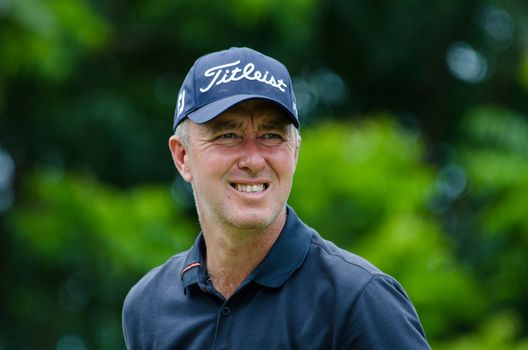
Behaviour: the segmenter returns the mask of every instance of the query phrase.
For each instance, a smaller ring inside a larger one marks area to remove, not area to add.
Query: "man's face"
[[[298,153],[298,141],[286,115],[277,105],[261,100],[252,100],[238,104],[206,124],[189,123],[189,143],[184,151],[180,151],[181,165],[177,163],[178,151],[171,143],[171,148],[179,170],[183,177],[192,184],[197,207],[203,228],[213,229],[219,224],[229,228],[260,231],[284,219],[286,202],[290,192]]]

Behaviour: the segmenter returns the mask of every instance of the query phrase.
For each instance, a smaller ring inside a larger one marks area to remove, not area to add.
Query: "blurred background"
[[[528,349],[528,63],[528,3],[523,0],[497,1],[473,0],[390,1],[308,0],[130,0],[0,0],[0,299],[0,349],[124,349],[121,331],[121,305],[128,290],[144,273],[191,245],[198,229],[190,188],[178,178],[167,147],[178,89],[194,60],[203,54],[233,46],[250,46],[284,62],[292,74],[301,118],[303,143],[290,203],[306,223],[317,229],[323,236],[368,259],[401,281],[417,308],[431,344],[437,349]]]

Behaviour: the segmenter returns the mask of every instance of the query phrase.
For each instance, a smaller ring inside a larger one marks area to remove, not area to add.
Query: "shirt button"
[[[223,307],[222,314],[226,316],[230,314],[230,308],[226,306],[227,307]]]

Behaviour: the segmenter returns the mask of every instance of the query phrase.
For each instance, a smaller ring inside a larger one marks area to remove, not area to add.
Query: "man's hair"
[[[182,143],[184,147],[188,148],[189,144],[190,144],[189,139],[189,119],[185,118],[176,128],[174,132],[174,136]]]
[[[189,128],[190,122],[188,118],[185,118],[176,128],[174,134],[178,140],[182,143],[184,147],[188,148],[190,144]],[[299,130],[291,123],[287,125],[289,129],[293,129],[294,131],[295,142],[297,147],[300,143],[301,137]]]

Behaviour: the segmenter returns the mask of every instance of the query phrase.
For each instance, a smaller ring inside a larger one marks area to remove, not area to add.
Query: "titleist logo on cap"
[[[209,68],[204,73],[205,77],[211,78],[208,85],[199,89],[203,93],[208,91],[215,85],[225,84],[244,79],[261,82],[262,83],[267,84],[284,92],[286,91],[287,85],[282,79],[277,79],[267,71],[263,73],[255,68],[255,65],[251,62],[246,64],[243,68],[238,67],[241,61],[240,60]]]
[[[173,131],[186,117],[197,124],[203,124],[217,117],[233,106],[249,99],[264,99],[283,108],[296,128],[300,126],[297,113],[290,74],[282,63],[253,49],[232,47],[233,48],[204,55],[197,59],[187,74],[178,95],[173,126]]]

